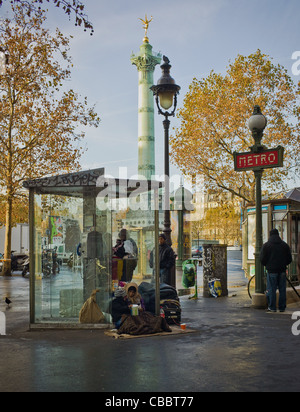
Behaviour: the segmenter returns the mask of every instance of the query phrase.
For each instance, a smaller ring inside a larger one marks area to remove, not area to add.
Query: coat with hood
[[[173,249],[165,243],[159,245],[159,259],[160,269],[171,269],[175,264],[175,255]],[[154,249],[150,254],[149,264],[150,268],[154,268]]]
[[[136,304],[140,306],[143,310],[145,310],[145,306],[143,298],[141,296],[138,291],[138,286],[136,283],[132,282],[126,284],[125,288],[127,296],[128,303],[131,304]],[[131,297],[129,297],[128,291],[130,287],[134,287],[135,289],[135,294]]]
[[[280,238],[279,233],[277,229],[271,230],[269,240],[263,246],[260,254],[260,258],[261,262],[266,268],[269,273],[282,273],[286,271],[288,265],[292,262],[292,258],[291,251],[289,245]]]
[[[129,315],[130,313],[130,309],[128,305],[128,301],[126,296],[126,292],[124,288],[119,287],[115,292],[115,297],[112,302],[112,318],[114,323],[115,323],[121,319],[122,315]]]

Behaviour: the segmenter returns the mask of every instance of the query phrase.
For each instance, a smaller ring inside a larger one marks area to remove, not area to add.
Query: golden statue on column
[[[148,36],[147,38],[147,34],[150,22],[154,19],[153,18],[152,15],[150,20],[149,21],[146,14],[145,16],[145,20],[141,19],[143,18],[139,18],[143,23],[143,27],[145,30],[145,36],[143,40],[143,41],[148,43],[149,41]]]

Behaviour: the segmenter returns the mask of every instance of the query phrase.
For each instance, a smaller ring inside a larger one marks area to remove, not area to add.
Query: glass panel
[[[95,193],[88,192],[79,197],[48,195],[35,195],[35,223],[34,227],[35,233],[34,239],[35,251],[35,322],[59,322],[78,323],[80,311],[84,303],[95,289],[100,289],[96,296],[97,302],[105,316],[105,320],[110,322],[109,307],[109,269],[104,258],[107,254],[107,245],[103,240],[102,233],[106,232],[107,222],[106,215],[97,215],[95,208]]]
[[[286,242],[288,242],[287,235],[287,221],[283,221],[277,220],[273,222],[273,228],[278,230],[279,232],[280,237]]]
[[[255,244],[256,240],[255,232],[256,226],[255,228],[256,223],[255,219],[256,219],[255,215],[248,215],[248,260],[250,260],[254,259],[255,248]]]
[[[151,283],[155,290],[154,254],[155,240],[155,228],[153,199],[147,193],[139,195],[138,207],[133,199],[127,198],[127,191],[122,191],[123,197],[116,200],[116,196],[106,196],[104,203],[97,187],[84,187],[80,189],[49,187],[50,194],[35,194],[34,205],[34,247],[35,269],[34,279],[35,285],[35,323],[79,323],[79,312],[94,290],[97,290],[96,301],[105,317],[104,323],[111,323],[111,305],[114,289],[119,285],[132,281],[139,285],[143,282]]]
[[[112,259],[112,285],[113,289],[126,283],[133,281],[139,285],[143,282],[153,283],[153,288],[155,284],[154,273],[154,250],[155,246],[154,211],[150,210],[131,210],[122,198],[116,205],[112,213],[112,244],[113,248]]]
[[[35,202],[35,296],[35,306],[36,322],[69,320],[73,319],[77,321],[83,302],[82,287],[83,289],[82,259],[76,251],[81,240],[82,226],[82,199],[62,196],[48,195],[35,195]]]

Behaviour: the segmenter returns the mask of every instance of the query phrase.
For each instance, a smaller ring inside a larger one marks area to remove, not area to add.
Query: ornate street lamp
[[[253,113],[248,122],[248,126],[250,130],[255,141],[255,145],[253,146],[253,150],[254,148],[258,151],[262,149],[263,147],[261,144],[263,133],[264,130],[267,125],[267,120],[265,116],[261,113],[261,111],[260,107],[256,105],[254,109]]]
[[[259,294],[263,294],[265,289],[264,285],[263,272],[263,267],[260,261],[260,252],[263,245],[262,230],[262,205],[261,182],[262,175],[263,169],[254,171],[256,183],[256,235],[255,258],[255,291]],[[252,134],[255,144],[251,147],[251,151],[255,153],[262,151],[264,147],[261,142],[263,135],[264,130],[267,124],[267,119],[261,112],[260,106],[254,106],[254,110],[253,115],[249,118],[248,126]]]
[[[156,97],[156,102],[159,114],[163,115],[166,118],[163,122],[164,130],[165,154],[165,194],[164,217],[164,233],[166,237],[167,244],[171,246],[171,233],[170,210],[169,181],[169,130],[170,122],[168,118],[175,115],[175,111],[177,106],[177,96],[180,90],[180,86],[176,85],[174,80],[170,75],[170,69],[171,67],[169,59],[165,56],[163,56],[164,63],[161,65],[162,75],[158,81],[156,86],[152,86],[151,89]]]

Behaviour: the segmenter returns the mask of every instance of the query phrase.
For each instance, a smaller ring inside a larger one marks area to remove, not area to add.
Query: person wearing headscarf
[[[121,280],[129,283],[132,279],[134,271],[137,265],[138,253],[138,248],[135,241],[130,237],[127,230],[123,228],[119,233],[119,237],[121,242],[124,247],[123,266],[123,271]]]
[[[120,287],[119,286],[114,293],[115,298],[113,299],[112,304],[112,318],[116,328],[117,328],[118,330],[121,325],[122,321],[122,316],[125,315],[129,315],[131,312],[129,307],[125,289]]]
[[[121,239],[117,239],[116,244],[113,248],[113,255],[114,257],[123,258],[125,254],[124,242],[121,241]]]
[[[145,309],[145,304],[143,299],[139,293],[137,284],[133,282],[130,283],[129,283],[125,286],[127,297],[128,303],[130,308],[133,304],[135,304],[139,306],[139,311],[144,311]]]

